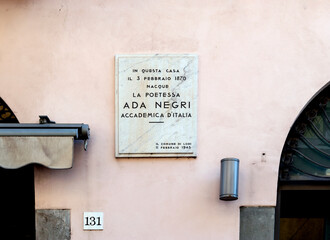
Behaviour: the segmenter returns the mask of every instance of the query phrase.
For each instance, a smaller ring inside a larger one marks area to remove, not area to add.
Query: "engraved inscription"
[[[192,157],[196,156],[197,148],[197,107],[198,65],[197,56],[188,54],[180,55],[116,55],[116,157]]]

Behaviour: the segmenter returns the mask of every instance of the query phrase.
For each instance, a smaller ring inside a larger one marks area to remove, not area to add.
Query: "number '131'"
[[[92,217],[85,217],[85,225],[88,226],[96,226],[94,225],[98,226],[101,226],[101,217],[96,217],[98,218]]]

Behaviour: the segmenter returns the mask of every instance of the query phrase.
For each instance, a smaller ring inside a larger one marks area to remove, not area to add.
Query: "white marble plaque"
[[[196,157],[197,151],[197,112],[198,68],[198,59],[197,55],[185,54],[176,55],[172,54],[158,54],[154,55],[116,55],[116,157]]]

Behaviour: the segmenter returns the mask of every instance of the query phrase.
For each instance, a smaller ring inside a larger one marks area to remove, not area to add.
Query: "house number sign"
[[[103,212],[84,212],[84,216],[83,218],[84,222],[83,229],[86,230],[103,230]]]
[[[198,74],[198,59],[196,55],[188,54],[176,55],[172,54],[154,55],[116,55],[116,157],[195,157],[197,153],[197,106]]]

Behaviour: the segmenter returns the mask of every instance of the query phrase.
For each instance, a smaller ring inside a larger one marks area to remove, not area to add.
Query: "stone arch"
[[[327,203],[330,201],[330,81],[325,86],[318,91],[305,106],[299,114],[291,128],[285,141],[281,155],[279,170],[275,230],[275,239],[301,239],[300,236],[307,237],[307,234],[311,234],[313,240],[330,239],[330,208]]]
[[[0,123],[19,123],[18,119],[17,118],[13,112],[3,99],[0,96]]]
[[[330,82],[329,82],[320,90],[319,90],[305,106],[298,116],[291,128],[287,137],[282,151],[280,164],[279,179],[280,182],[291,181],[321,181],[330,179],[330,97]]]

